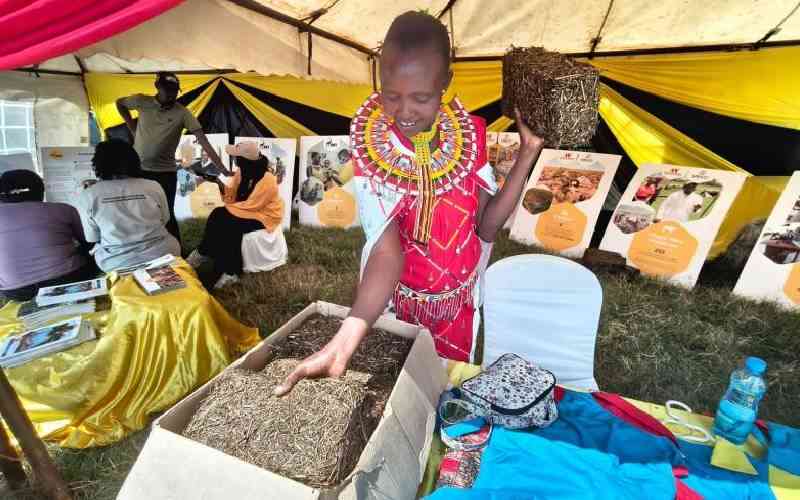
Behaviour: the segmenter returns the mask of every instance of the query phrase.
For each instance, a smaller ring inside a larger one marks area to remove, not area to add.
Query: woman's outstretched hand
[[[275,388],[274,392],[275,396],[282,396],[290,392],[299,381],[306,378],[331,377],[340,377],[345,373],[350,359],[361,341],[366,335],[368,330],[367,323],[363,320],[353,317],[348,317],[343,322],[338,332],[321,350],[306,358],[289,374],[281,385]]]

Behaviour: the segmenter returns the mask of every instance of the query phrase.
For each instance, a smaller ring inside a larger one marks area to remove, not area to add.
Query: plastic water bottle
[[[723,437],[731,443],[738,444],[745,442],[752,429],[757,417],[759,404],[766,391],[766,383],[763,377],[767,365],[765,361],[756,357],[748,357],[745,361],[744,367],[736,370],[731,374],[729,386],[719,405],[714,422],[713,431],[715,436]]]

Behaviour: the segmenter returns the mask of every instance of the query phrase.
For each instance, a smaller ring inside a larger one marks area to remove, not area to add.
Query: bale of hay
[[[340,379],[301,380],[287,396],[279,398],[272,395],[273,391],[302,359],[321,349],[338,332],[342,319],[313,315],[281,342],[274,346],[270,361],[262,371],[229,370],[218,379],[183,433],[187,437],[247,462],[313,487],[326,488],[338,485],[352,472],[368,440],[381,418],[390,395],[413,341],[379,330],[373,330],[361,344],[351,360],[348,372]]]
[[[273,390],[300,361],[285,359],[270,362],[261,373],[232,369],[219,378],[183,433],[187,437],[254,465],[314,487],[326,487],[338,484],[352,471],[365,444],[360,427],[362,420],[361,408],[365,397],[364,381],[352,373],[340,379],[303,380],[286,396],[279,398],[272,395]]]
[[[599,87],[599,72],[591,65],[580,63],[560,54],[546,51],[539,47],[520,48],[512,47],[503,58],[503,77],[502,108],[505,116],[514,118],[514,108],[518,107],[523,118],[536,134],[543,138],[548,148],[575,147],[588,144],[595,133],[598,121]]]

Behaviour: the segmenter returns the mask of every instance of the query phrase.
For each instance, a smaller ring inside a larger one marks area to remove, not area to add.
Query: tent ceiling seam
[[[294,27],[302,32],[307,31],[319,36],[346,46],[368,55],[374,55],[374,51],[359,43],[348,39],[342,36],[316,27],[311,24],[292,17],[281,12],[263,5],[255,0],[227,0],[227,1],[245,9]]]
[[[438,19],[441,19],[446,13],[451,12],[457,0],[448,0],[448,2],[445,6],[439,13],[437,16]]]
[[[770,30],[759,40],[753,44],[752,49],[756,50],[765,44],[771,37],[780,32],[782,25],[792,17],[800,8],[800,0],[791,11],[774,27]]]
[[[604,17],[596,33],[595,37],[591,39],[590,44],[591,42],[588,58],[591,59],[593,58],[597,46],[602,39],[602,33],[605,27],[609,17],[611,11],[614,4],[614,0],[609,0],[609,4]]]

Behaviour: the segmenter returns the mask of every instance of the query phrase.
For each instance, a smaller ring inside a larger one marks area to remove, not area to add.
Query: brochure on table
[[[621,156],[597,153],[543,149],[519,201],[510,234],[511,239],[522,243],[537,245],[570,257],[580,258],[590,243],[596,222],[614,178]],[[550,191],[553,195],[551,207],[545,212],[534,215],[534,205],[537,190]]]
[[[259,152],[268,159],[271,172],[275,174],[282,171],[282,181],[279,186],[279,191],[284,204],[284,214],[282,225],[284,231],[290,229],[291,217],[292,191],[294,179],[294,162],[296,154],[297,139],[253,137],[235,137],[235,144],[250,142],[256,142],[259,146]],[[235,170],[235,162],[231,160],[230,164]],[[226,152],[226,156],[223,161],[228,157]]]
[[[735,294],[748,298],[772,300],[790,308],[800,308],[800,173],[795,171],[772,211],[765,225],[734,289]]]
[[[91,162],[94,154],[94,147],[43,147],[40,152],[42,171],[45,187],[45,201],[67,203],[73,205],[79,194],[87,187],[97,182]]]
[[[176,219],[181,220],[196,218],[206,218],[214,208],[224,205],[219,187],[216,183],[204,180],[200,173],[211,176],[219,173],[194,135],[190,134],[182,136],[175,154],[178,182],[174,208]],[[224,150],[228,142],[228,133],[220,134],[206,134],[209,143],[215,150],[224,163]],[[230,178],[220,174],[219,178],[224,184]]]
[[[645,274],[661,277],[690,288],[694,286],[721,224],[746,179],[745,173],[668,165],[646,164],[639,168],[622,196],[600,245],[600,249],[619,253],[627,258],[628,264],[639,269]]]
[[[304,225],[345,228],[359,226],[357,203],[353,185],[354,171],[350,157],[349,136],[307,136],[300,139],[299,181],[300,185],[299,207],[300,223]]]

